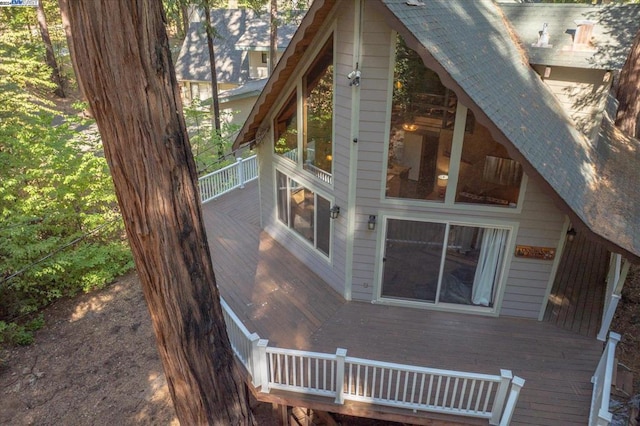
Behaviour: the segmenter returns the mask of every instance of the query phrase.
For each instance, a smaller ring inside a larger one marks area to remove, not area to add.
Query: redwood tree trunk
[[[57,86],[55,93],[58,97],[64,98],[65,94],[63,86],[63,82],[55,56],[49,33],[42,1],[39,1],[37,7],[37,19],[42,40],[45,47],[45,59],[47,64],[52,70],[51,79]]]
[[[165,27],[161,1],[152,0],[67,0],[68,9],[64,10],[64,1],[60,2],[62,12],[68,14],[79,82],[86,94],[99,128],[136,265],[153,324],[158,348],[177,415],[182,425],[218,424],[223,425],[241,425],[253,423],[242,379],[236,369],[225,327],[200,208],[195,162],[191,153]]]
[[[640,137],[640,30],[636,35],[629,55],[621,71],[616,96],[619,102],[619,106],[615,122],[616,126],[626,134],[635,137]]]

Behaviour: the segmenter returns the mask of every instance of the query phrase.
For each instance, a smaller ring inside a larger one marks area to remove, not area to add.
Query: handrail
[[[345,400],[365,402],[405,409],[442,413],[487,419],[491,425],[508,425],[516,404],[524,380],[511,374],[510,370],[501,370],[501,375],[492,375],[430,368],[371,360],[346,356],[347,350],[338,348],[335,354],[331,354],[270,347],[267,340],[260,339],[256,333],[250,333],[224,300],[221,301],[232,349],[251,376],[252,384],[268,394],[272,388],[291,392],[335,398],[335,404],[343,404]]]
[[[612,415],[609,411],[609,405],[610,395],[615,365],[615,352],[616,346],[621,337],[619,333],[611,332],[604,350],[592,379],[593,386],[591,407],[589,421],[589,426],[602,426],[609,425],[612,420]]]
[[[205,203],[237,188],[243,188],[245,184],[258,178],[257,154],[245,159],[241,158],[237,158],[236,162],[230,165],[198,178],[201,202]]]

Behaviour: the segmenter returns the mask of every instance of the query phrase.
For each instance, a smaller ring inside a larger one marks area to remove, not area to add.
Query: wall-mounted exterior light
[[[573,227],[567,231],[567,240],[570,242],[574,241],[575,237],[577,233]]]
[[[367,228],[372,231],[375,230],[377,220],[376,215],[369,215],[369,218],[367,224]]]
[[[337,219],[340,213],[340,207],[336,205],[334,205],[330,210],[330,218],[333,219]]]

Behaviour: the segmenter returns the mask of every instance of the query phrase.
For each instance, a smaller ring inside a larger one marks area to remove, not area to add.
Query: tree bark
[[[278,16],[277,0],[271,0],[270,7],[270,30],[269,63],[269,74],[270,76],[276,66],[277,62],[277,53],[278,47],[277,42]]]
[[[616,94],[619,105],[616,117],[615,123],[618,128],[626,134],[636,138],[640,137],[640,30],[636,35],[629,55],[621,71]]]
[[[63,81],[61,75],[55,56],[48,29],[48,27],[42,1],[39,1],[37,7],[37,18],[40,34],[45,47],[45,58],[47,65],[52,69],[51,79],[56,85],[55,95],[61,98],[65,98],[65,93],[63,85]]]
[[[161,2],[152,0],[68,0],[59,3],[69,20],[79,81],[90,104],[100,131],[137,269],[154,328],[158,348],[177,415],[182,425],[218,424],[223,425],[254,424],[242,380],[236,368],[225,327],[200,208],[195,162],[191,153],[165,27]]]
[[[207,35],[207,41],[210,65],[211,76],[212,96],[211,113],[213,122],[213,126],[218,137],[216,140],[219,140],[221,135],[220,111],[219,102],[217,80],[217,74],[215,60],[215,55],[213,43],[214,30],[211,24],[210,9],[211,8],[209,0],[205,0],[204,5],[206,31]],[[218,146],[218,157],[222,158],[224,154],[221,143]]]

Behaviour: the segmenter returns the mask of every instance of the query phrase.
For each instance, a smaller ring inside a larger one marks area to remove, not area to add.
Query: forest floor
[[[35,343],[30,346],[13,348],[0,352],[0,425],[178,425],[157,351],[150,319],[136,274],[131,273],[103,290],[55,303],[44,311],[46,326],[35,333]],[[636,272],[628,280],[613,328],[624,336],[616,351],[620,361],[636,373],[635,394],[640,393],[640,310],[640,273]],[[270,407],[263,404],[254,404],[254,412],[261,426],[275,424]]]

